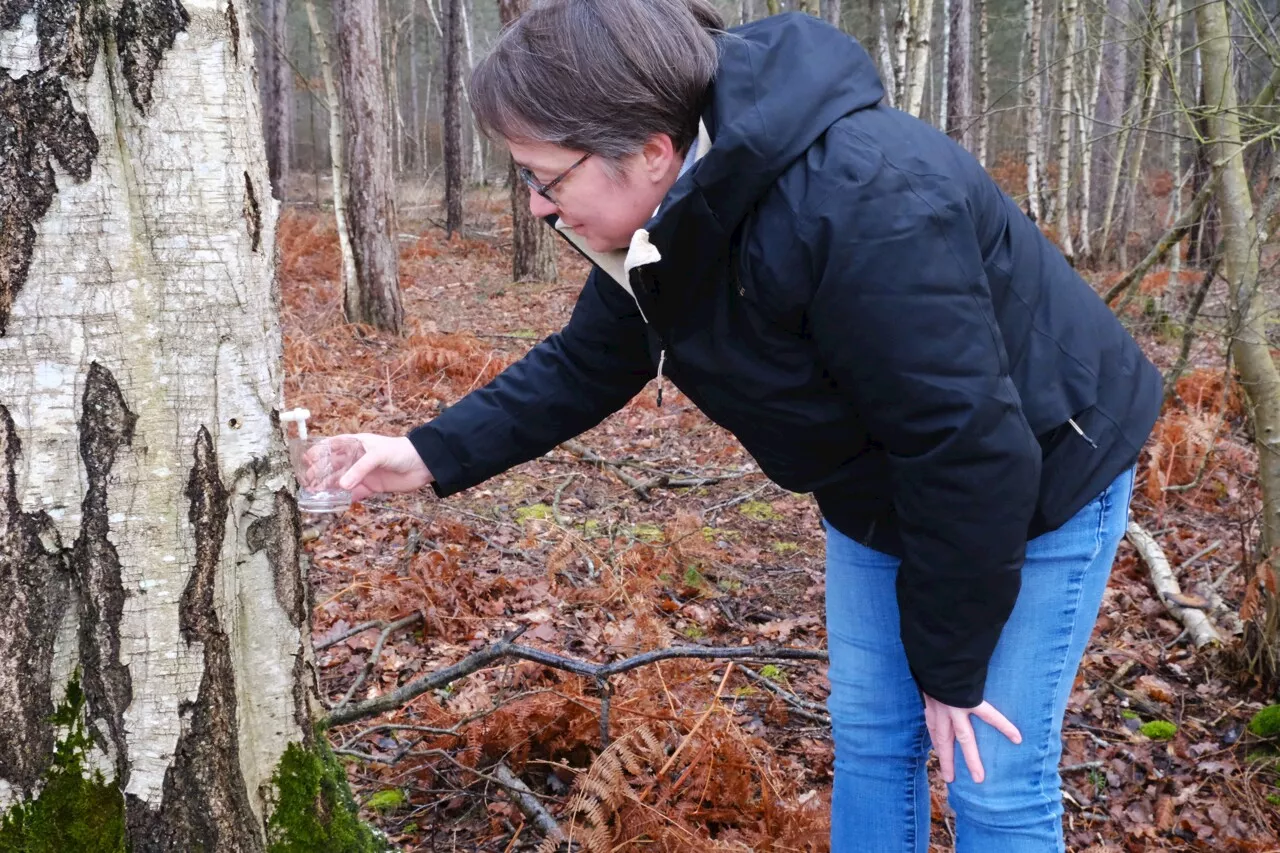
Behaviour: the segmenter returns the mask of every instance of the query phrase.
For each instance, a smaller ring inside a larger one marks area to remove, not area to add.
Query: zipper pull
[[[665,361],[666,351],[664,347],[660,353],[660,357],[657,372],[657,380],[658,384],[657,395],[657,406],[661,408],[663,405],[663,370]]]
[[[1072,418],[1068,418],[1068,422],[1076,432],[1096,450],[1098,446],[1094,440],[1090,438]]]

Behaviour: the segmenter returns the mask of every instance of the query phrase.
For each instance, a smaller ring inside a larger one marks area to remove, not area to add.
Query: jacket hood
[[[880,103],[885,93],[873,59],[853,38],[817,18],[803,13],[786,13],[733,29],[719,39],[721,57],[703,116],[713,144],[687,179],[705,197],[708,208],[729,231],[774,181],[842,116]],[[680,186],[667,198],[673,207],[679,202]]]

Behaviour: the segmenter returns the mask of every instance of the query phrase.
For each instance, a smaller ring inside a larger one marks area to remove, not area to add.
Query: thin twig
[[[1210,645],[1222,645],[1220,633],[1206,614],[1198,610],[1178,606],[1171,598],[1182,595],[1180,588],[1162,548],[1156,540],[1138,522],[1130,521],[1127,530],[1127,537],[1148,567],[1151,578],[1159,597],[1165,604],[1171,615],[1187,628],[1197,649]]]
[[[381,628],[385,627],[385,623],[380,620],[373,620],[351,628],[336,637],[323,642],[314,646],[314,651],[318,652],[329,648],[341,642],[365,631],[375,628]]]
[[[1088,770],[1100,769],[1104,764],[1104,761],[1090,761],[1064,766],[1059,768],[1059,773],[1063,774]]]
[[[337,709],[319,723],[322,728],[348,723],[394,709],[430,690],[437,689],[484,668],[497,660],[509,657],[531,661],[592,679],[607,678],[659,661],[676,658],[727,660],[827,660],[826,650],[765,646],[727,647],[675,647],[650,651],[608,664],[594,664],[514,643],[513,637],[485,647],[450,666],[403,685],[395,690],[356,704]]]
[[[389,636],[397,630],[417,624],[423,620],[422,612],[416,612],[385,627],[360,672],[336,707],[341,708],[347,705],[355,693],[372,671],[380,657],[385,643]]]
[[[798,715],[815,722],[830,725],[831,721],[826,708],[820,704],[806,700],[774,683],[766,677],[745,666],[738,667],[749,678],[782,698],[796,710],[815,713],[801,713]]]

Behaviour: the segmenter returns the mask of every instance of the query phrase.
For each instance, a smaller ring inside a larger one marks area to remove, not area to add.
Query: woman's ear
[[[658,133],[651,136],[645,143],[640,152],[642,175],[652,183],[659,183],[666,180],[675,162],[680,156],[674,145],[670,136],[664,133]]]

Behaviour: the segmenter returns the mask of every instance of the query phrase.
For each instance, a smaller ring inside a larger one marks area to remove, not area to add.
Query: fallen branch
[[[1174,603],[1170,598],[1183,595],[1163,550],[1153,536],[1135,521],[1130,521],[1127,531],[1127,537],[1148,568],[1154,587],[1172,616],[1185,626],[1197,650],[1209,645],[1220,645],[1222,641],[1220,634],[1208,616],[1199,610],[1181,607]]]
[[[792,710],[796,715],[822,725],[831,726],[831,721],[826,708],[818,703],[806,700],[774,683],[769,679],[746,666],[740,666],[739,669],[749,678],[782,698],[788,705],[792,706]]]
[[[396,708],[424,693],[442,687],[478,671],[503,658],[513,658],[527,660],[596,680],[606,679],[655,662],[676,658],[722,660],[754,659],[759,660],[828,660],[824,650],[767,646],[721,647],[677,647],[654,650],[607,664],[595,664],[515,643],[511,637],[485,647],[452,665],[406,684],[386,694],[335,710],[319,724],[322,729],[359,720]]]
[[[517,775],[504,762],[500,762],[492,768],[492,778],[497,780],[526,818],[536,826],[545,837],[559,844],[564,842],[565,836],[554,818],[537,797]]]
[[[606,459],[575,440],[570,440],[560,444],[562,448],[586,462],[606,467],[627,485],[633,489],[642,500],[649,501],[651,497],[648,491],[649,486],[626,473],[619,463]]]
[[[416,612],[388,625],[384,628],[363,667],[337,706],[339,708],[346,706],[359,688],[372,672],[374,666],[380,657],[384,645],[389,636],[396,631],[403,628],[416,625],[423,620],[422,612]]]

